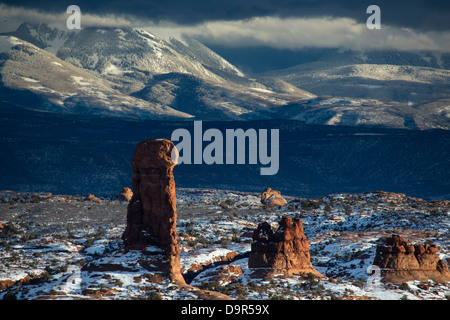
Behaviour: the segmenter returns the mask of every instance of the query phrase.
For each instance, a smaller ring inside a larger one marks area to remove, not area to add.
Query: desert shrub
[[[24,233],[21,237],[21,242],[27,242],[27,241],[39,238],[40,235],[36,233]]]
[[[399,287],[399,289],[407,291],[410,291],[411,290],[409,286],[406,282],[403,282]]]
[[[225,211],[231,211],[231,207],[230,209],[229,205],[232,205],[228,202],[229,200],[225,201],[220,201],[217,203],[219,207],[223,209]]]
[[[229,286],[231,291],[237,295],[238,299],[245,299],[248,295],[248,291],[246,287],[246,286],[241,283],[235,283]]]
[[[7,222],[0,230],[0,238],[12,237],[13,236],[17,234],[21,234],[22,232],[11,222]]]
[[[31,196],[31,198],[30,202],[33,203],[39,203],[41,201],[41,197],[38,195],[35,194]]]
[[[268,290],[271,287],[267,284],[256,283],[252,281],[247,284],[247,286],[249,291],[259,293],[257,294],[263,295],[261,294],[266,294]],[[276,289],[276,285],[272,285],[272,288]]]
[[[300,202],[302,209],[308,209],[310,210],[315,209],[319,209],[321,204],[321,202],[316,200],[303,200]]]
[[[232,206],[234,203],[234,201],[230,199],[228,199],[224,201],[225,204],[229,206]]]
[[[354,279],[353,284],[361,289],[363,289],[366,283],[366,280],[363,278],[359,278],[355,280]]]
[[[151,291],[148,295],[148,299],[151,300],[163,300],[161,296],[158,292],[154,291]]]
[[[213,282],[202,282],[202,284],[198,287],[201,289],[205,290],[216,291],[225,294],[229,294],[229,290],[226,287],[215,281],[211,281]]]

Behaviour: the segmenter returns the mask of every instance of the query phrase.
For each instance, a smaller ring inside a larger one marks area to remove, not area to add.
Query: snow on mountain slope
[[[6,33],[3,35],[11,35],[31,43],[32,44],[53,54],[55,54],[59,49],[69,38],[70,34],[63,30],[57,28],[53,28],[47,25],[43,24],[35,25],[24,23],[19,26],[17,30],[13,32]]]
[[[113,28],[109,27],[85,28],[79,31],[64,31],[35,25],[23,24],[17,31],[9,34],[19,37],[53,53],[59,58],[102,79],[107,80],[112,88],[131,99],[139,98],[139,104],[143,100],[159,106],[167,106],[164,112],[178,110],[180,118],[192,117],[196,119],[221,120],[267,119],[271,117],[272,109],[300,99],[314,97],[314,95],[279,80],[270,81],[266,79],[264,84],[248,77],[224,59],[200,43],[186,36],[166,41],[145,30],[128,27]],[[92,101],[82,100],[87,105]],[[41,63],[42,69],[46,67]]]
[[[311,99],[307,99],[280,107],[274,115],[275,118],[284,118],[303,121],[308,124],[341,126],[360,126],[425,130],[430,129],[437,129],[450,130],[450,104],[449,99],[444,99],[418,106],[412,106],[407,104],[391,101],[371,99],[340,97],[318,97]]]
[[[40,109],[54,112],[132,117],[133,118],[166,118],[170,117],[183,118],[191,117],[190,115],[176,111],[166,106],[149,102],[123,94],[114,88],[115,85],[107,80],[99,78],[96,74],[78,68],[31,44],[11,36],[0,36],[0,73],[2,85],[0,89],[2,101],[34,109]]]
[[[134,73],[162,74],[171,72],[188,73],[204,78],[219,82],[223,80],[213,73],[205,69],[199,62],[188,59],[174,49],[164,41],[141,29],[135,29],[127,27],[119,28],[85,28],[78,32],[73,34],[57,52],[58,57],[75,65],[82,68],[95,71],[101,74],[111,74],[110,70],[118,69],[132,77]]]
[[[416,66],[402,66],[381,64],[359,64],[350,66],[349,76],[371,79],[381,81],[392,81],[396,80],[421,83],[448,84],[450,77],[450,70],[441,70],[433,68]]]
[[[202,65],[211,70],[217,74],[221,74],[225,78],[227,78],[233,81],[248,81],[248,77],[237,68],[213,51],[194,39],[186,35],[181,35],[176,38],[173,37],[169,38],[169,43],[177,49],[177,51],[202,63]]]
[[[285,69],[269,72],[264,75],[279,79],[323,97],[303,101],[278,109],[279,117],[287,117],[313,124],[364,126],[377,126],[397,128],[424,129],[438,128],[448,130],[450,126],[447,108],[450,95],[450,72],[448,68],[450,55],[427,52],[414,52],[380,51],[364,52],[345,50],[337,50],[314,62],[306,63]]]
[[[3,79],[6,88],[25,89],[28,94],[23,97],[17,93],[5,101],[16,104],[19,99],[23,107],[29,106],[31,100],[34,108],[63,112],[127,116],[152,119],[164,116],[186,119],[213,120],[293,119],[321,125],[370,126],[417,129],[450,128],[446,99],[450,98],[450,71],[445,69],[448,58],[445,54],[421,53],[335,51],[318,61],[274,72],[252,79],[203,44],[185,35],[158,37],[147,30],[128,27],[91,27],[76,31],[60,30],[43,25],[22,24],[12,35],[20,38],[23,46],[30,42],[52,54],[42,54],[20,60],[17,52],[5,60]],[[58,66],[71,66],[85,75],[58,73]],[[48,69],[53,80],[45,84],[32,73],[45,74]],[[11,65],[21,71],[15,79],[9,77],[16,72],[7,68]],[[4,52],[12,47],[10,42],[3,41]],[[65,83],[70,79],[70,85],[62,86],[57,84]],[[104,85],[99,89],[89,84]]]
[[[441,99],[439,100],[427,103],[424,104],[419,106],[418,109],[419,110],[427,114],[432,115],[440,116],[445,119],[450,119],[450,99]]]
[[[427,102],[450,97],[450,70],[444,69],[449,67],[450,55],[424,52],[420,53],[388,51],[375,51],[371,52],[345,51],[341,50],[325,56],[318,61],[302,64],[286,69],[269,72],[264,75],[278,78],[318,95],[329,95],[333,96],[387,100],[417,105]]]
[[[104,77],[118,84],[121,91],[155,103],[166,104],[177,110],[191,114],[199,119],[231,119],[240,120],[242,114],[252,114],[250,118],[267,118],[266,110],[300,99],[313,96],[309,93],[301,90],[279,91],[272,84],[265,85],[249,78],[221,57],[197,41],[185,36],[178,40],[172,38],[169,43],[144,29],[122,28],[87,28],[70,38],[62,48],[57,52],[57,56],[73,64],[99,73]]]
[[[16,46],[14,45],[19,45],[24,44],[24,42],[14,37],[12,37],[0,36],[0,53],[9,53],[12,47]]]

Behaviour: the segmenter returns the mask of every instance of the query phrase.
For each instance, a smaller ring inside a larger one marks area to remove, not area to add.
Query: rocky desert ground
[[[187,285],[179,286],[145,269],[142,263],[151,247],[144,250],[126,250],[121,239],[126,226],[127,202],[116,198],[109,198],[1,191],[0,199],[0,298],[21,300],[44,299],[76,300],[81,299],[128,300],[140,299],[187,300],[210,299],[265,300],[271,299],[308,300],[372,299],[377,300],[444,300],[450,298],[450,284],[415,280],[395,284],[381,280],[377,272],[369,272],[375,257],[377,245],[392,234],[400,235],[411,243],[432,243],[438,245],[438,257],[448,264],[450,259],[450,206],[448,201],[427,201],[401,194],[378,191],[354,194],[334,194],[319,198],[300,198],[284,196],[288,203],[283,206],[270,207],[261,203],[260,194],[210,189],[177,189],[177,230],[182,272]],[[310,275],[257,277],[248,266],[253,232],[261,222],[267,221],[274,230],[283,215],[300,218],[310,246],[310,253],[312,266],[325,277],[319,278]]]

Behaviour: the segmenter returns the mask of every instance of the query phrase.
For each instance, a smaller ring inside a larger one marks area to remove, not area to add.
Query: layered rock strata
[[[404,282],[413,280],[426,281],[431,280],[444,283],[450,281],[450,273],[447,264],[437,256],[438,249],[437,245],[429,243],[412,245],[399,235],[393,235],[385,240],[385,244],[378,245],[375,258],[373,264],[381,268],[381,276],[384,281],[400,284]]]

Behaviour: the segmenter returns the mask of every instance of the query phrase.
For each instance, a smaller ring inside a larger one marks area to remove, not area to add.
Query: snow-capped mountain
[[[11,36],[0,36],[0,72],[2,84],[0,91],[1,101],[34,109],[43,110],[60,113],[70,113],[113,116],[122,116],[136,118],[145,118],[156,119],[172,117],[177,118],[188,118],[190,115],[174,110],[169,107],[139,99],[122,93],[115,88],[116,85],[92,72],[78,68],[27,42]]]
[[[169,42],[155,36],[146,30],[128,27],[114,28],[86,28],[79,31],[68,31],[53,29],[47,26],[23,24],[18,30],[2,37],[5,47],[2,71],[4,88],[19,90],[23,89],[37,95],[45,100],[45,110],[84,113],[86,108],[96,109],[100,104],[102,109],[109,109],[111,116],[117,108],[126,108],[127,112],[120,112],[116,115],[123,116],[127,114],[144,118],[154,118],[162,115],[184,119],[189,118],[215,120],[270,118],[271,109],[299,99],[315,97],[314,95],[278,80],[263,80],[264,84],[248,77],[221,57],[195,40],[185,37],[178,39],[172,38]],[[56,63],[71,68],[75,74],[59,73],[54,67]],[[51,73],[53,81],[47,81],[42,88],[35,84],[44,81],[37,76],[46,76]],[[25,58],[15,58],[27,50],[36,53]],[[89,83],[106,86],[111,93],[102,91]],[[81,88],[73,88],[69,85],[60,86],[68,80]],[[19,65],[32,60],[30,68]],[[58,99],[49,98],[49,92],[55,95],[59,95]],[[32,106],[21,103],[22,106],[36,108],[35,102]],[[16,45],[7,45],[12,42],[21,42]],[[10,103],[18,103],[10,99],[5,99]],[[139,112],[131,111],[135,105]],[[15,73],[20,80],[13,80]],[[13,62],[14,70],[8,68]],[[35,72],[34,78],[29,72]],[[32,79],[27,82],[24,78]]]
[[[112,76],[126,76],[130,78],[138,78],[143,75],[163,74],[173,72],[191,74],[203,79],[220,82],[222,79],[204,67],[201,63],[178,52],[168,43],[143,29],[135,29],[127,27],[120,28],[87,28],[73,34],[59,49],[56,54],[60,58],[82,68],[95,71],[103,75]]]
[[[58,50],[64,43],[69,38],[70,34],[63,30],[57,28],[53,28],[45,24],[33,25],[22,23],[15,32],[4,33],[4,35],[11,35],[28,42],[34,45],[51,53],[55,54]]]
[[[397,128],[424,129],[437,128],[450,129],[450,55],[431,52],[368,51],[337,50],[313,62],[305,63],[285,69],[268,72],[263,75],[277,78],[314,93],[320,97],[294,103],[278,111],[282,112],[281,117],[300,120],[313,124],[363,126],[379,126]]]
[[[116,116],[144,119],[245,120],[272,119],[293,119],[321,125],[372,126],[417,129],[450,129],[450,86],[449,55],[435,53],[363,52],[339,50],[317,61],[251,78],[220,56],[199,42],[185,35],[161,38],[142,28],[122,27],[91,27],[80,30],[62,30],[44,25],[24,24],[15,31],[1,36],[1,100],[27,108],[68,113]]]

